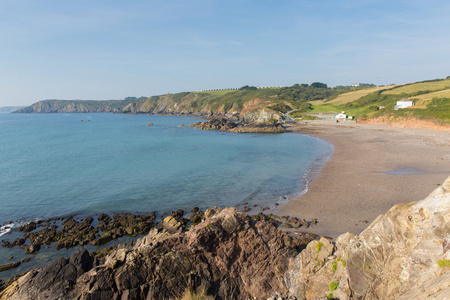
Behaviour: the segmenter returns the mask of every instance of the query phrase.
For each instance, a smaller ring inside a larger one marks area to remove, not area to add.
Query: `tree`
[[[319,82],[313,82],[311,85],[311,87],[316,88],[327,88],[327,84]]]
[[[250,86],[246,85],[242,87],[241,86],[240,90],[255,90],[258,88],[254,86]]]

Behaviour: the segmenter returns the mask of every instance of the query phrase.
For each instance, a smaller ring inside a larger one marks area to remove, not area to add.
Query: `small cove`
[[[172,116],[95,114],[0,114],[0,127],[0,225],[17,225],[33,220],[73,215],[80,217],[104,213],[127,212],[136,213],[156,211],[160,214],[166,214],[172,210],[182,209],[188,212],[195,206],[204,209],[214,206],[256,206],[255,210],[283,202],[304,192],[308,178],[307,174],[325,162],[331,153],[332,145],[320,139],[295,133],[273,134],[240,134],[204,131],[186,126],[202,120],[197,118]],[[42,249],[28,264],[38,265],[56,256],[68,256],[69,250],[54,250],[52,245],[47,250]],[[25,257],[21,248],[10,249],[0,248],[1,264],[8,263],[7,257]],[[1,239],[14,237],[5,233]]]

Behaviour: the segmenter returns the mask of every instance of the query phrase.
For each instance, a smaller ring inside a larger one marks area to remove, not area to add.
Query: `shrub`
[[[331,292],[335,291],[338,287],[339,286],[339,282],[333,282],[335,281],[329,283],[329,288]]]
[[[440,267],[450,267],[450,260],[446,260],[440,259],[442,260],[438,260],[438,262],[437,262],[439,266]]]

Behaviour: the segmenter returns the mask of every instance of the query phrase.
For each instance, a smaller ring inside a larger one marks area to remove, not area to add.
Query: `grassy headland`
[[[325,113],[332,114],[343,111],[359,120],[364,120],[388,117],[391,121],[397,118],[412,118],[446,125],[450,124],[450,78],[399,85],[377,87],[373,85],[366,85],[357,87],[341,86],[330,88],[325,83],[316,82],[309,84],[297,84],[287,87],[257,88],[252,86],[244,86],[239,89],[229,89],[193,92],[186,92],[138,98],[130,97],[120,100],[98,101],[66,100],[44,100],[17,111],[26,113],[37,112],[103,112],[128,113],[198,115],[202,116],[223,115],[239,115],[250,120],[285,119],[297,118],[306,119],[312,119],[317,117],[317,113]],[[394,110],[397,101],[405,98],[415,101],[416,105],[407,109]]]

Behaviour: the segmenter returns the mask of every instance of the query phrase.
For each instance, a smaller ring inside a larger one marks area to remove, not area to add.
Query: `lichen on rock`
[[[294,263],[286,275],[286,281],[291,295],[301,299],[315,299],[326,296],[330,291],[329,282],[338,282],[336,289],[332,292],[334,297],[340,299],[450,299],[450,268],[441,268],[437,262],[450,258],[449,244],[450,234],[450,176],[443,184],[422,201],[393,206],[386,214],[380,216],[358,236],[347,233],[338,237],[333,250],[326,259],[323,253],[329,242],[324,239],[311,242],[304,251],[297,256]],[[320,248],[318,243],[323,243]]]

